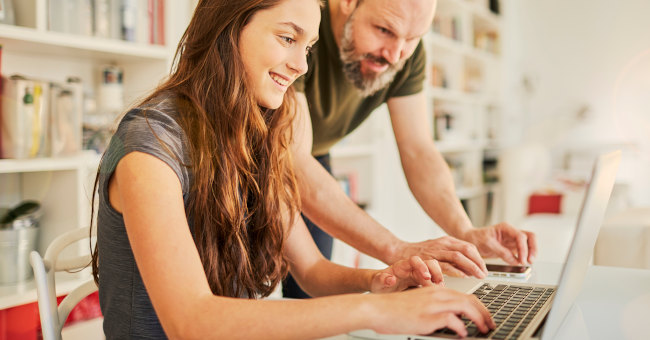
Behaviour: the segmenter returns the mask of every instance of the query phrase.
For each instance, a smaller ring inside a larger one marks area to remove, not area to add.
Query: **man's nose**
[[[394,64],[398,62],[403,54],[405,42],[403,39],[397,39],[392,41],[389,45],[384,48],[383,56],[390,64]]]

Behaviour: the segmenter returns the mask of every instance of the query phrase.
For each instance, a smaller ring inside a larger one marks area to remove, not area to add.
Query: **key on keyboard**
[[[472,293],[478,297],[490,312],[496,325],[495,329],[485,334],[480,333],[476,325],[467,318],[463,316],[460,320],[464,321],[468,332],[468,337],[473,337],[497,339],[515,339],[519,336],[552,294],[554,290],[553,288],[537,288],[524,286],[506,285],[502,284],[496,285],[485,283]],[[456,334],[452,329],[444,328],[431,334],[437,335],[444,334],[449,335]]]

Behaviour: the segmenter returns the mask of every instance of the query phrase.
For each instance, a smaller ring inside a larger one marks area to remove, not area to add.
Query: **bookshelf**
[[[499,191],[494,172],[501,143],[499,137],[502,126],[501,71],[501,52],[502,18],[490,10],[491,0],[440,0],[432,28],[425,38],[429,66],[427,72],[427,96],[433,123],[431,128],[438,149],[450,164],[458,195],[475,225],[480,226],[496,222],[501,218],[495,200]]]
[[[69,77],[75,77],[81,80],[85,94],[97,94],[97,85],[101,76],[101,66],[112,65],[120,67],[123,72],[124,109],[156,86],[168,73],[177,43],[190,18],[196,2],[192,0],[163,0],[165,45],[159,43],[128,41],[122,39],[61,32],[50,30],[48,0],[13,0],[16,21],[14,25],[0,24],[0,44],[2,48],[2,76],[19,74],[31,79],[58,82],[62,82]],[[25,199],[35,199],[41,202],[43,213],[37,250],[42,254],[51,241],[63,232],[88,225],[90,218],[90,203],[93,182],[100,156],[93,151],[84,151],[71,156],[54,158],[0,159],[0,206],[12,206]],[[0,310],[36,301],[36,295],[33,280],[13,285],[0,285]],[[90,277],[90,272],[85,270],[79,273],[66,275],[57,282],[58,294],[64,294]],[[87,242],[80,243],[69,252],[69,256],[83,254],[89,252]],[[135,0],[146,5],[147,1]]]

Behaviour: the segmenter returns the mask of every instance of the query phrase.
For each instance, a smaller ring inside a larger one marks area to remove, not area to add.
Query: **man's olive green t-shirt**
[[[328,4],[323,8],[319,33],[320,39],[313,48],[308,60],[309,69],[305,75],[296,80],[293,87],[299,92],[305,92],[310,111],[313,133],[313,145],[312,154],[316,156],[327,154],[332,146],[360,125],[370,114],[374,110],[390,98],[410,95],[422,92],[425,75],[426,56],[421,40],[413,54],[406,62],[402,70],[397,73],[394,79],[387,87],[368,97],[362,97],[354,84],[347,80],[343,72],[343,65],[340,57],[340,53],[332,32]]]

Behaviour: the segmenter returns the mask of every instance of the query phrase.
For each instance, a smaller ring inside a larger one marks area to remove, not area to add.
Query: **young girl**
[[[201,0],[179,45],[174,70],[169,78],[123,118],[102,160],[98,177],[99,201],[97,246],[93,254],[93,270],[98,284],[106,338],[117,338],[307,338],[324,337],[364,328],[393,333],[428,333],[445,326],[466,334],[458,315],[465,314],[485,331],[493,325],[488,312],[476,298],[440,287],[442,276],[437,262],[413,257],[381,271],[351,269],[333,264],[320,255],[299,216],[299,200],[289,151],[294,102],[291,82],[307,71],[306,55],[317,38],[320,13],[318,0]],[[397,292],[414,285],[427,287],[389,294],[352,294],[305,300],[256,300],[269,295],[289,270],[301,286],[314,297],[357,292]]]

